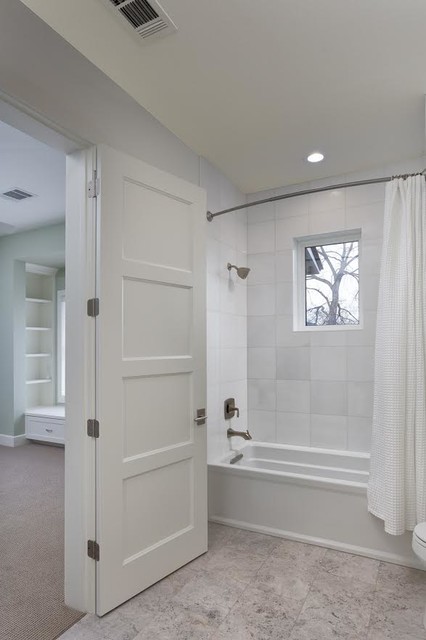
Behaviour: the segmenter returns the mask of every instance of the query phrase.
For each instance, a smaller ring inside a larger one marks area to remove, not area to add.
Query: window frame
[[[296,332],[341,331],[350,331],[363,329],[363,308],[362,285],[363,272],[362,265],[362,252],[361,229],[352,229],[343,231],[317,234],[295,238],[293,242],[293,267],[294,271],[293,284],[293,330]],[[359,323],[351,325],[330,325],[306,326],[306,292],[305,269],[305,248],[310,246],[319,245],[328,245],[342,243],[351,241],[357,241],[359,252]]]
[[[57,290],[56,309],[56,322],[57,344],[56,373],[56,399],[58,404],[65,404],[66,395],[61,395],[61,388],[63,383],[62,376],[62,361],[63,339],[61,329],[62,317],[65,323],[66,315],[66,307],[62,312],[62,303],[66,304],[66,299],[65,290]]]

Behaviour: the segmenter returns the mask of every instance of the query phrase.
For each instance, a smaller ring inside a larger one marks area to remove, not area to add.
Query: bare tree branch
[[[358,241],[335,244],[315,247],[322,262],[321,274],[306,274],[306,290],[310,295],[309,299],[313,304],[317,295],[324,300],[324,304],[311,307],[306,310],[308,324],[331,324],[353,324],[359,321],[355,314],[348,308],[341,307],[341,286],[345,276],[351,277],[355,282],[359,283],[359,277],[357,261],[359,260]],[[350,305],[359,299],[359,290],[355,292],[353,284],[351,289],[346,291],[351,293],[352,300],[347,300]],[[313,282],[319,283],[316,287],[309,284]],[[352,270],[349,265],[353,265]]]
[[[328,305],[330,305],[330,301],[324,293],[320,290],[314,287],[308,287],[307,290],[310,291],[315,291],[319,293],[325,300]]]

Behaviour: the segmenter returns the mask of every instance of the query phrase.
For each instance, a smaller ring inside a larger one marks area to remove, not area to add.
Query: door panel
[[[127,410],[124,416],[124,429],[125,449],[124,454],[126,458],[155,451],[173,445],[191,441],[191,424],[192,416],[190,412],[192,387],[192,376],[188,373],[181,374],[132,377],[124,380],[124,405]],[[150,423],[140,420],[138,414],[141,403],[145,408],[146,413],[152,417]],[[168,433],[163,430],[163,424],[174,424],[173,434]],[[159,406],[163,406],[161,412],[156,411]],[[168,402],[163,402],[166,397]]]
[[[97,540],[100,546],[100,560],[97,564],[97,614],[102,615],[207,550],[206,443],[206,425],[197,426],[194,419],[197,409],[205,407],[205,196],[201,189],[102,145],[98,150],[98,170],[100,178],[100,193],[98,197],[99,235],[98,245],[100,314],[97,320],[97,414],[100,424],[100,437],[97,443]]]
[[[176,286],[158,282],[148,282],[144,280],[134,278],[123,280],[123,349],[125,358],[145,357],[190,356],[191,346],[191,323],[193,312],[192,288]],[[172,314],[164,312],[168,309],[172,310]],[[139,302],[143,299],[143,305]]]

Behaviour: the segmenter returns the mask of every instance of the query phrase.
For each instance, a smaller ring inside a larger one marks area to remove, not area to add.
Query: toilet
[[[417,524],[413,532],[412,544],[412,548],[414,552],[421,562],[426,570],[426,522]],[[424,626],[426,629],[426,609],[423,619]]]

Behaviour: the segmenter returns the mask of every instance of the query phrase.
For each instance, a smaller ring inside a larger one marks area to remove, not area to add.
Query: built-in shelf
[[[34,303],[47,304],[52,302],[53,301],[49,299],[37,298],[31,298],[27,297],[25,302]]]
[[[26,341],[25,351],[26,407],[53,406],[55,394],[54,376],[56,367],[54,363],[56,326],[55,321],[56,294],[55,279],[56,270],[49,267],[26,263],[26,270],[25,311]],[[28,433],[35,435],[30,427]],[[44,425],[42,430],[44,435]]]
[[[52,355],[49,353],[27,353],[26,356],[28,358],[38,358],[49,357]]]

